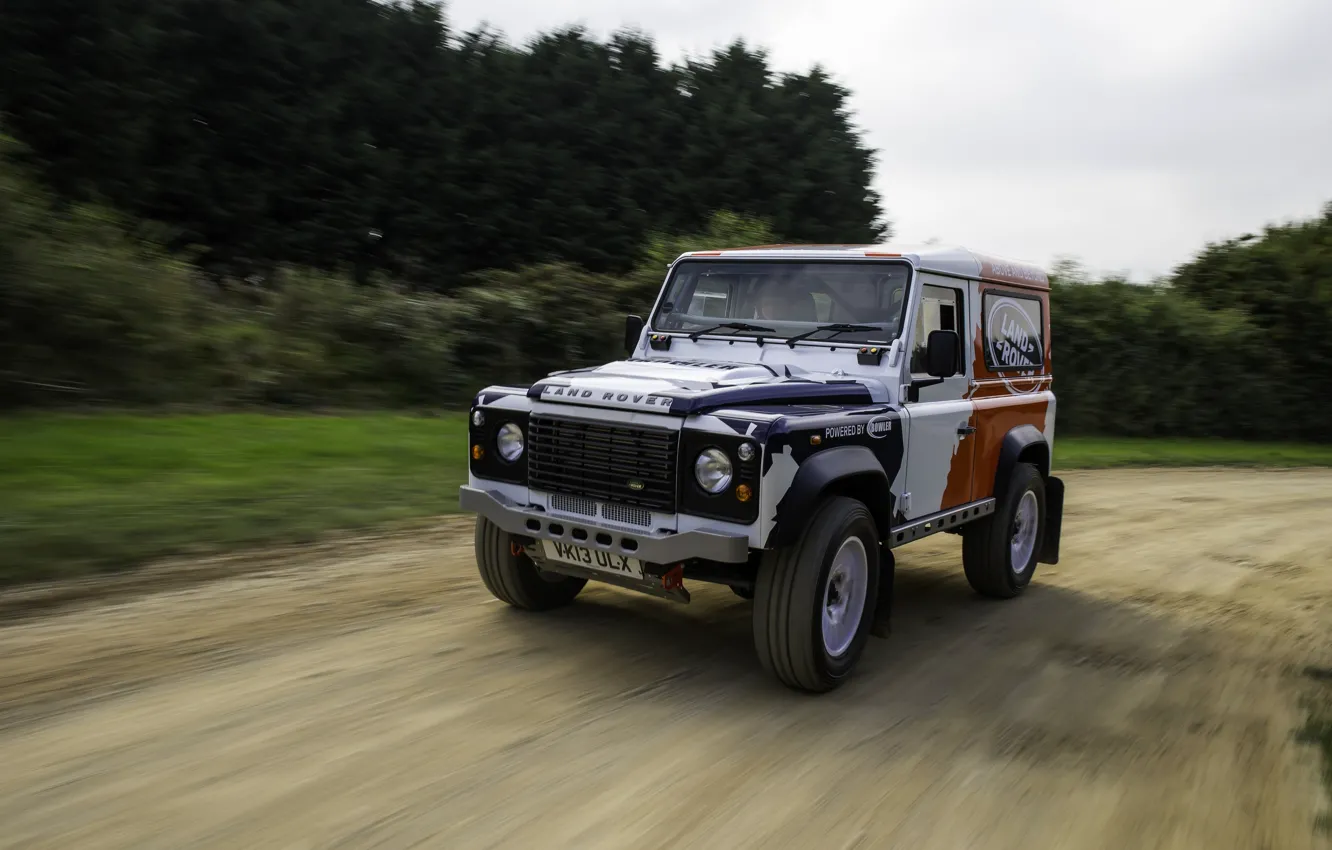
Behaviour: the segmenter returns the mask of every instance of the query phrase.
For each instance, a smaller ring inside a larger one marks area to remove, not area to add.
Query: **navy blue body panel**
[[[892,526],[905,520],[890,487],[902,469],[905,448],[900,410],[883,404],[845,409],[807,408],[792,410],[769,426],[766,443],[764,472],[769,470],[776,456],[789,455],[799,467],[797,475],[777,506],[776,525],[766,544],[770,547],[792,543],[807,523],[811,511],[824,496],[838,492],[864,501],[874,517],[882,538],[887,538]]]
[[[827,382],[793,379],[739,386],[717,387],[695,392],[680,390],[651,393],[619,392],[580,388],[555,378],[539,381],[527,390],[528,397],[539,400],[547,389],[563,403],[597,406],[602,403],[614,402],[652,405],[651,411],[679,416],[686,416],[734,406],[759,403],[794,404],[806,401],[829,404],[851,405],[871,402],[872,398],[867,387],[853,380]]]

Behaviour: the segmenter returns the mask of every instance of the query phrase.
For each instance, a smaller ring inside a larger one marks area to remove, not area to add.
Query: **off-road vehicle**
[[[1048,278],[1039,268],[958,249],[879,246],[765,246],[684,254],[672,263],[648,321],[629,315],[624,335],[628,358],[597,367],[557,372],[527,387],[490,386],[477,395],[469,417],[470,474],[460,505],[476,513],[475,550],[482,581],[497,598],[523,610],[546,610],[570,603],[590,579],[687,603],[689,582],[721,583],[753,602],[753,638],[761,664],[791,688],[826,692],[847,678],[873,632],[884,633],[892,597],[894,548],[938,532],[960,533],[964,574],[978,594],[1014,598],[1029,584],[1038,563],[1057,563],[1064,487],[1051,473],[1056,400],[1052,391]]]

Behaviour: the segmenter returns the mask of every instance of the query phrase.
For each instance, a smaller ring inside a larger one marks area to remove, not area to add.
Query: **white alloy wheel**
[[[829,656],[836,658],[845,653],[857,634],[864,611],[868,586],[868,557],[863,543],[858,536],[850,536],[843,541],[830,566],[823,591],[822,618],[822,631],[824,647]]]
[[[1039,523],[1039,507],[1036,493],[1029,490],[1023,494],[1015,514],[1010,544],[1011,565],[1014,572],[1020,575],[1027,570],[1038,539]]]

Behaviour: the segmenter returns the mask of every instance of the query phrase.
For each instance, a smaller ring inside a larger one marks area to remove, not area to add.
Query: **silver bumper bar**
[[[728,563],[742,563],[748,560],[748,537],[712,530],[694,530],[682,532],[660,532],[632,531],[589,522],[580,518],[553,516],[542,510],[518,505],[500,493],[463,485],[459,497],[461,510],[478,513],[507,532],[537,539],[564,541],[631,557],[651,563],[670,564],[693,558],[699,558]]]

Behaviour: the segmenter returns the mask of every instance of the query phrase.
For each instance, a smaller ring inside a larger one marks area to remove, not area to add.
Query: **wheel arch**
[[[1064,484],[1062,480],[1051,476],[1051,452],[1049,443],[1041,432],[1033,425],[1026,424],[1014,428],[1007,433],[1003,441],[996,471],[994,494],[997,501],[1001,502],[1006,492],[1014,467],[1021,463],[1030,463],[1035,467],[1043,480],[1046,488],[1046,525],[1044,531],[1045,536],[1039,553],[1039,563],[1058,564],[1064,499]]]
[[[869,448],[862,446],[840,446],[819,452],[802,462],[790,486],[777,506],[775,524],[764,545],[769,548],[794,543],[808,519],[822,500],[830,496],[841,495],[861,501],[874,519],[881,540],[886,538],[891,529],[893,500],[890,481],[881,463]]]
[[[1032,424],[1024,424],[1013,428],[1003,438],[995,474],[994,495],[996,499],[1002,499],[1014,467],[1020,463],[1029,463],[1036,467],[1042,478],[1049,478],[1051,466],[1051,453],[1049,444],[1043,433]]]

